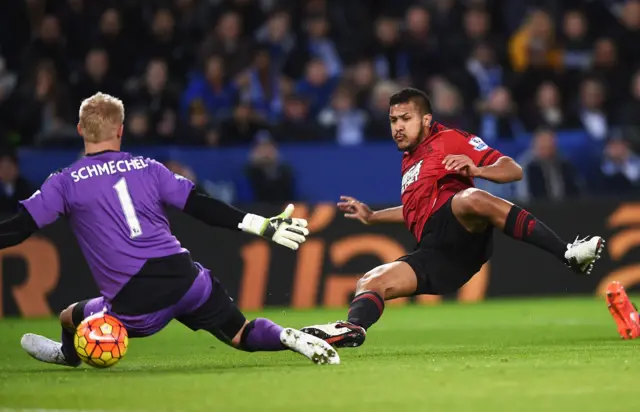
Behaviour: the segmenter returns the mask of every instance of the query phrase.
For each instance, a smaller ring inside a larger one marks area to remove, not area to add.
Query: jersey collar
[[[85,156],[90,157],[96,156],[107,153],[113,153],[118,152],[115,150],[105,150],[101,151],[92,153],[86,153]]]

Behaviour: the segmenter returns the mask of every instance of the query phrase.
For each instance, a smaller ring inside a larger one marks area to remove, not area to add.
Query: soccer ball
[[[121,322],[113,316],[101,312],[85,318],[77,328],[74,337],[74,345],[77,353],[81,360],[91,366],[98,368],[106,368],[115,365],[126,353],[128,346],[128,335],[127,331]]]

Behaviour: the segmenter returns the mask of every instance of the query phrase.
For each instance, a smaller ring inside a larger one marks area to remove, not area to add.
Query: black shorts
[[[206,330],[227,343],[240,331],[246,320],[220,282],[208,270],[193,262],[187,253],[154,260],[147,263],[138,274],[133,277],[115,298],[108,303],[103,296],[77,303],[72,312],[73,323],[77,326],[83,319],[106,308],[109,313],[117,317],[126,327],[130,337],[143,337],[152,335],[163,329],[171,320],[175,319],[193,330]]]
[[[430,217],[424,227],[421,240],[412,252],[398,259],[410,265],[416,274],[418,283],[416,295],[427,294],[442,295],[454,292],[470,280],[490,258],[492,251],[493,226],[489,226],[483,233],[470,233],[463,227],[454,215],[451,207],[453,196],[447,202]]]

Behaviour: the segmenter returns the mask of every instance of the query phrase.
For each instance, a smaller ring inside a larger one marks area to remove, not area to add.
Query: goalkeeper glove
[[[253,214],[246,214],[242,222],[238,224],[239,229],[245,232],[265,237],[281,245],[293,250],[297,250],[300,244],[304,243],[309,232],[307,228],[307,222],[305,219],[291,218],[294,208],[293,204],[289,204],[283,212],[275,217],[267,218]]]

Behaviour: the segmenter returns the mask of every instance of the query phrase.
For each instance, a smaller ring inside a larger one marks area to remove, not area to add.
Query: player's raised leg
[[[401,297],[411,296],[416,292],[418,285],[417,276],[410,265],[402,261],[398,261],[379,266],[365,274],[357,283],[355,296],[349,307],[347,320],[328,324],[305,327],[301,330],[322,339],[336,347],[357,347],[364,343],[366,336],[366,330],[378,321],[384,311],[385,301]]]
[[[77,325],[74,321],[73,313],[78,304],[74,303],[60,313],[59,319],[62,327],[61,338],[61,343],[37,334],[28,333],[22,336],[21,345],[26,352],[34,358],[42,362],[75,367],[79,366],[81,361],[75,350],[74,343],[74,332]],[[82,316],[77,323],[85,318]]]
[[[474,233],[484,231],[488,223],[501,230],[507,235],[513,238],[536,246],[552,254],[578,273],[590,274],[596,260],[600,258],[605,242],[601,237],[595,236],[578,239],[571,243],[566,242],[561,239],[548,227],[529,212],[512,203],[475,188],[469,188],[456,194],[452,201],[452,211],[459,222],[470,232]]]

